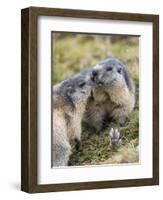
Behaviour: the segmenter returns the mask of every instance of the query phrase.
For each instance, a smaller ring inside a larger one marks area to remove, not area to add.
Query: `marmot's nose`
[[[97,70],[93,70],[92,73],[93,77],[97,76],[98,75],[98,71]]]
[[[98,74],[97,70],[94,69],[92,72],[91,80],[94,82],[95,80],[95,76],[96,78]]]

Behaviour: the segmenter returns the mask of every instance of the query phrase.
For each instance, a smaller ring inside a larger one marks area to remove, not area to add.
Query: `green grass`
[[[104,161],[110,158],[118,149],[118,147],[114,147],[112,151],[108,151],[109,131],[111,127],[118,128],[120,131],[122,139],[122,143],[121,146],[125,146],[126,144],[133,143],[134,140],[134,147],[138,146],[139,140],[138,142],[139,135],[138,126],[139,128],[138,114],[138,110],[134,110],[130,115],[128,118],[128,121],[125,127],[120,127],[114,122],[110,123],[106,129],[105,131],[98,133],[94,133],[90,131],[86,130],[83,130],[82,134],[81,145],[80,149],[77,151],[74,146],[73,149],[73,154],[72,154],[70,159],[71,165],[80,165],[99,164]]]
[[[114,57],[119,59],[126,64],[134,80],[136,86],[137,92],[139,88],[139,37],[117,36],[90,35],[80,34],[54,33],[53,38],[53,84],[55,84],[71,77],[78,72],[86,68],[94,65],[101,60],[105,59],[109,57]],[[99,164],[104,162],[111,158],[114,155],[119,153],[118,149],[130,144],[135,147],[138,145],[139,137],[139,113],[138,92],[137,93],[137,99],[135,108],[128,118],[127,122],[125,127],[118,127],[117,123],[113,122],[107,125],[106,130],[97,134],[96,134],[89,130],[84,127],[83,128],[81,140],[82,145],[78,151],[73,148],[73,152],[70,158],[71,165],[80,165]],[[111,127],[119,128],[122,138],[122,143],[121,147],[114,148],[113,151],[108,151],[108,140],[109,142],[108,134]],[[128,160],[128,162],[132,162],[132,160]]]

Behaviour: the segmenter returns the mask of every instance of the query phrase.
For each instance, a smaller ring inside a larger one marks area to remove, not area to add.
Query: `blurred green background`
[[[110,57],[114,57],[120,59],[123,63],[127,65],[131,75],[133,77],[136,87],[136,103],[135,107],[133,111],[128,117],[125,127],[121,127],[115,122],[109,123],[104,131],[96,134],[89,130],[83,128],[81,139],[82,145],[78,151],[73,147],[73,152],[70,158],[70,165],[90,165],[116,163],[129,163],[138,162],[139,158],[138,155],[139,133],[139,105],[138,101],[139,91],[139,37],[120,35],[104,35],[69,33],[58,33],[54,32],[53,35],[52,40],[53,78],[53,85],[63,80],[67,79],[71,77],[78,72],[86,68],[93,66],[98,62],[102,60]],[[122,140],[122,146],[115,148],[109,152],[108,149],[108,134],[111,127],[119,128],[121,134]]]
[[[110,57],[114,57],[119,59],[128,66],[130,72],[136,82],[138,81],[139,67],[138,62],[139,64],[139,37],[129,36],[107,35],[80,34],[76,33],[66,33],[62,32],[62,33],[53,32],[53,74],[53,83],[55,84],[59,82],[68,78],[72,77],[72,75],[86,68],[94,65],[98,62],[102,60]]]

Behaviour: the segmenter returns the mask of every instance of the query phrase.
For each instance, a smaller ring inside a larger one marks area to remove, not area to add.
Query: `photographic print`
[[[52,163],[52,167],[98,165],[123,164],[139,164],[139,141],[140,137],[139,130],[139,36],[123,35],[112,35],[60,32],[52,32],[52,69],[53,101],[52,105],[53,117],[53,128]]]
[[[159,185],[159,15],[127,13],[50,8],[30,7],[21,10],[21,190],[29,193],[108,188],[155,185]]]

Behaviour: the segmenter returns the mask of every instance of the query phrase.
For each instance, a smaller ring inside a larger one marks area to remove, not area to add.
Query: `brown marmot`
[[[70,141],[73,140],[80,142],[81,132],[81,123],[83,115],[87,102],[87,100],[90,95],[92,86],[91,85],[91,80],[89,75],[84,76],[79,74],[68,80],[64,81],[57,85],[53,87],[53,143],[52,156],[53,166],[64,166],[68,165],[69,157],[71,153],[71,148]]]
[[[119,125],[123,126],[129,113],[133,110],[135,102],[135,87],[132,79],[125,65],[117,59],[111,58],[100,62],[94,67],[93,67],[91,71],[92,75],[92,80],[95,85],[92,91],[92,94],[88,101],[83,121],[87,123],[90,127],[95,129],[96,133],[100,131],[105,127],[105,123],[112,119],[117,120]],[[90,73],[90,70],[87,71]]]

